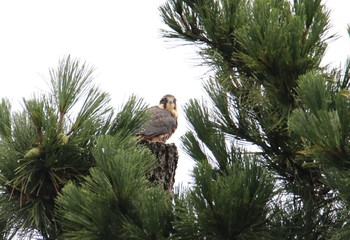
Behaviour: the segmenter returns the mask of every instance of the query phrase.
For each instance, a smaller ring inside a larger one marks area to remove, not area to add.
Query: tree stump
[[[155,169],[147,176],[149,181],[159,184],[163,185],[163,188],[173,194],[173,188],[175,180],[175,174],[177,166],[178,160],[178,151],[176,146],[174,143],[168,144],[161,142],[155,142],[141,141],[140,144],[147,146],[156,157],[157,158],[156,165]]]

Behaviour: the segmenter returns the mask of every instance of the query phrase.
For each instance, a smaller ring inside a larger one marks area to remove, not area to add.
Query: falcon
[[[164,142],[169,139],[171,135],[175,132],[178,124],[177,118],[178,118],[176,102],[176,98],[173,95],[167,94],[160,100],[159,105],[151,107],[147,111],[149,112],[150,116],[149,120],[143,124],[139,130],[136,134],[142,140],[154,142]]]

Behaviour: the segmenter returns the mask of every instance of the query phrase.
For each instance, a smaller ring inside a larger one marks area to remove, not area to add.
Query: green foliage
[[[165,239],[169,229],[167,229],[171,214],[171,203],[166,192],[157,186],[151,186],[146,178],[146,174],[154,167],[155,160],[153,155],[148,150],[137,144],[136,140],[127,139],[122,136],[117,135],[114,137],[107,136],[99,138],[93,152],[95,158],[97,163],[96,167],[91,169],[90,175],[86,177],[84,182],[78,186],[71,183],[66,186],[58,198],[58,214],[65,230],[64,235],[65,239]]]
[[[185,113],[195,132],[187,132],[182,138],[184,149],[197,163],[194,173],[195,182],[193,188],[175,198],[176,210],[174,226],[176,231],[175,238],[182,239],[269,239],[266,220],[269,210],[268,203],[273,195],[273,187],[272,178],[266,170],[258,163],[257,156],[238,151],[221,130],[219,121],[226,120],[221,118],[216,118],[216,109],[210,109],[206,104],[196,100],[191,100],[185,107]],[[225,98],[216,106],[225,108]],[[227,114],[232,114],[227,108]]]
[[[218,131],[218,130],[212,120],[210,119],[209,110],[204,104],[200,104],[198,100],[191,100],[185,107],[186,116],[193,127],[199,140],[205,144],[211,152],[216,161],[218,162],[220,169],[225,169],[228,157],[227,152],[225,138],[222,132]],[[197,161],[206,160],[205,154],[203,151],[199,151],[200,149],[199,144],[196,139],[192,135],[192,133],[187,133],[182,139],[186,150],[189,155],[194,157],[198,156],[200,158],[193,158]]]
[[[258,77],[257,81],[264,85],[266,97],[277,101],[278,105],[287,106],[293,105],[294,101],[292,91],[296,86],[296,82],[299,76],[313,69],[317,69],[319,65],[326,48],[325,38],[324,36],[329,27],[328,18],[328,14],[320,3],[320,1],[294,1],[294,5],[290,6],[290,2],[281,0],[277,1],[273,0],[269,1],[259,0],[254,2],[251,11],[252,13],[248,25],[238,30],[237,37],[244,48],[241,52],[234,55],[242,63],[244,72],[250,75],[253,74]]]
[[[148,118],[147,113],[147,104],[143,103],[142,99],[137,99],[134,95],[129,98],[127,102],[117,114],[110,126],[108,133],[113,135],[117,133],[121,135],[127,136],[135,133]]]
[[[290,129],[297,133],[305,139],[307,145],[312,147],[306,149],[303,153],[311,153],[317,155],[317,161],[321,161],[324,166],[335,166],[340,169],[344,168],[348,170],[350,166],[349,157],[349,133],[350,127],[349,123],[350,119],[350,103],[347,89],[340,89],[333,85],[331,80],[322,75],[316,75],[311,73],[301,77],[297,91],[301,104],[301,108],[295,110],[289,120],[289,125]]]
[[[0,106],[1,111],[0,116],[0,122],[2,123],[0,126],[0,136],[5,137],[6,137],[10,136],[11,132],[11,108],[10,104],[6,99],[2,99],[1,104],[1,108]]]
[[[93,80],[92,76],[94,69],[85,64],[87,63],[81,64],[76,60],[71,60],[70,55],[65,59],[60,61],[59,65],[57,70],[53,69],[50,70],[50,80],[52,96],[54,97],[55,103],[59,108],[59,110],[62,114],[66,114],[84,95],[88,94],[91,88],[92,80]]]
[[[295,139],[290,139],[287,130],[287,117],[295,106],[295,102],[293,93],[298,77],[313,69],[317,68],[326,47],[324,36],[329,27],[328,15],[320,1],[297,1],[291,6],[289,2],[281,0],[277,1],[214,1],[210,0],[200,1],[190,1],[174,0],[169,1],[160,8],[164,22],[173,30],[164,32],[164,37],[181,38],[200,46],[200,51],[204,56],[205,62],[213,65],[216,75],[205,87],[215,109],[212,118],[219,123],[221,130],[241,140],[247,141],[257,145],[265,152],[270,155],[293,154],[294,148],[293,143]],[[284,163],[275,163],[276,167],[280,167],[281,173],[285,168]]]
[[[192,128],[182,138],[184,150],[196,163],[193,173],[194,183],[190,188],[174,196],[173,203],[164,190],[147,181],[146,176],[154,166],[154,155],[137,143],[134,133],[147,118],[146,105],[133,95],[115,116],[109,104],[109,96],[93,85],[92,68],[68,57],[60,62],[58,68],[50,71],[51,93],[24,99],[24,111],[12,113],[10,103],[4,98],[0,104],[0,237],[10,239],[18,232],[31,235],[38,233],[45,239],[293,239],[348,239],[350,230],[348,209],[350,202],[349,139],[350,121],[350,60],[342,71],[328,72],[319,66],[327,46],[326,34],[329,28],[328,12],[320,0],[168,0],[160,9],[163,20],[171,29],[162,33],[167,38],[180,38],[197,46],[205,63],[212,67],[214,75],[204,86],[210,101],[191,100],[185,106],[186,117]],[[237,144],[247,142],[254,145],[251,153],[238,150]]]
[[[164,21],[173,31],[163,31],[163,36],[171,38],[180,38],[200,46],[200,53],[204,58],[206,63],[225,75],[229,74],[233,77],[232,70],[236,70],[240,73],[259,76],[258,81],[273,84],[276,90],[291,90],[294,86],[296,78],[301,74],[306,73],[310,68],[317,67],[325,50],[324,34],[329,29],[328,15],[320,1],[309,0],[305,1],[295,1],[292,6],[289,1],[283,0],[238,0],[222,1],[206,0],[200,1],[170,0],[159,8]],[[235,85],[240,83],[240,79],[235,79]],[[289,89],[284,89],[290,85]]]
[[[103,132],[103,127],[111,109],[108,105],[109,97],[91,84],[92,69],[69,57],[61,61],[57,70],[51,70],[51,94],[35,96],[30,99],[24,99],[24,111],[11,113],[10,104],[4,99],[1,105],[1,113],[2,122],[1,126],[0,159],[0,184],[4,190],[0,196],[1,220],[6,222],[6,231],[20,231],[29,232],[37,229],[45,238],[54,239],[59,234],[60,228],[57,224],[54,209],[55,198],[65,184],[69,181],[76,181],[88,173],[90,167],[96,164],[90,152],[96,137]],[[72,111],[73,107],[80,108],[76,117]]]
[[[73,239],[156,239],[165,238],[169,233],[171,210],[170,198],[164,190],[157,186],[151,186],[145,176],[154,166],[154,157],[149,151],[137,144],[134,133],[148,117],[145,113],[146,107],[142,100],[132,96],[115,116],[109,104],[109,96],[93,85],[93,70],[86,63],[82,64],[77,60],[72,60],[69,56],[59,62],[58,68],[50,70],[50,83],[51,91],[48,95],[43,94],[24,100],[24,110],[20,112],[11,112],[11,104],[4,98],[0,105],[1,120],[0,133],[0,238],[12,239],[14,236],[33,237],[40,234],[44,239],[57,239],[63,236]]]
[[[313,162],[307,166],[321,166],[323,170],[324,182],[331,186],[335,192],[339,193],[346,207],[342,218],[349,219],[347,211],[350,201],[350,195],[348,189],[350,181],[350,165],[349,161],[350,153],[349,136],[350,105],[348,89],[350,79],[348,73],[349,61],[345,68],[344,75],[337,73],[333,79],[325,77],[324,75],[312,73],[307,74],[300,78],[297,90],[300,108],[294,110],[289,120],[289,126],[290,130],[298,134],[303,140],[305,147],[301,154],[313,159]],[[349,239],[349,225],[345,224],[333,236],[334,239]],[[339,200],[338,204],[342,204]]]
[[[203,0],[199,1],[177,0],[171,0],[164,4],[160,9],[163,20],[173,31],[163,31],[164,37],[175,38],[179,38],[201,45],[200,53],[207,61],[212,66],[219,69],[229,67],[226,62],[231,62],[232,53],[240,49],[240,45],[235,36],[236,31],[246,23],[248,17],[247,13],[249,10],[250,1],[245,0],[227,1],[223,1]]]
[[[210,101],[201,103],[195,100],[191,101],[185,108],[186,115],[195,132],[189,132],[182,138],[185,151],[199,164],[209,162],[216,165],[220,172],[224,172],[230,159],[234,143],[230,143],[233,139],[239,143],[247,142],[254,145],[262,158],[262,164],[273,171],[274,175],[279,181],[287,200],[280,203],[272,212],[282,210],[283,219],[271,219],[271,230],[273,225],[281,229],[274,237],[284,239],[325,239],[332,227],[340,227],[335,222],[340,211],[334,207],[338,200],[324,181],[321,170],[312,157],[301,154],[307,143],[295,132],[288,131],[289,116],[299,107],[299,87],[304,88],[298,80],[303,75],[325,72],[319,65],[327,46],[327,32],[330,26],[328,12],[320,0],[289,1],[285,0],[256,0],[252,1],[236,0],[223,1],[209,0],[194,1],[180,0],[169,0],[160,8],[163,20],[171,29],[162,33],[164,37],[182,39],[197,46],[205,64],[213,68],[213,76],[204,86]],[[347,118],[336,120],[334,113],[327,113],[329,122],[325,129],[319,130],[327,132],[335,145],[344,140],[335,137],[339,132],[338,124],[345,122]],[[328,95],[311,96],[312,101],[322,104],[329,101]],[[305,231],[289,231],[302,226]],[[305,128],[305,124],[298,122],[299,126]],[[310,86],[310,90],[318,86]],[[325,77],[332,74],[324,73]],[[333,207],[326,208],[326,204]]]
[[[237,35],[244,47],[243,54],[238,54],[244,58],[243,62],[256,72],[260,72],[267,75],[284,77],[286,81],[296,77],[313,67],[317,67],[325,50],[326,45],[324,41],[324,36],[329,27],[328,15],[320,1],[294,1],[292,7],[288,1],[280,0],[271,0],[267,1],[261,0],[255,0],[251,9],[252,13],[250,16],[249,25],[244,28],[240,29]],[[281,77],[280,81],[284,80]]]
[[[234,153],[235,157],[233,162],[228,163],[224,174],[214,168],[207,162],[200,162],[194,170],[195,183],[193,188],[175,198],[176,206],[176,219],[174,223],[174,227],[176,231],[175,238],[178,239],[270,239],[267,229],[267,214],[269,210],[268,204],[273,194],[273,186],[272,179],[268,172],[259,165],[255,157],[246,153],[242,153],[238,151]]]

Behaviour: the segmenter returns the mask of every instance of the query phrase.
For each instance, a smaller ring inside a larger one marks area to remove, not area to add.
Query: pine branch
[[[55,239],[60,233],[61,228],[57,224],[54,212],[55,198],[68,181],[79,181],[95,163],[91,153],[91,149],[97,134],[101,133],[105,126],[110,108],[107,106],[109,99],[107,94],[92,86],[91,69],[87,69],[86,64],[80,65],[79,61],[73,61],[68,57],[60,62],[58,70],[50,70],[52,95],[46,96],[42,94],[30,99],[24,99],[25,109],[19,113],[10,113],[10,109],[4,103],[0,106],[4,113],[9,113],[3,115],[4,120],[2,124],[3,134],[7,134],[6,138],[1,137],[0,148],[0,162],[1,184],[5,190],[2,197],[11,203],[13,207],[4,209],[0,207],[5,213],[0,216],[0,221],[6,221],[6,227],[8,231],[21,231],[26,232],[36,230],[45,238]],[[72,132],[67,132],[70,112],[84,96],[85,98],[78,116],[72,124]]]
[[[194,188],[180,195],[175,198],[177,218],[175,220],[174,225],[176,232],[175,239],[200,239],[204,238],[223,239],[247,238],[250,239],[267,239],[269,238],[265,224],[267,220],[266,216],[268,209],[267,205],[272,193],[273,185],[270,176],[262,168],[257,165],[256,161],[244,154],[242,159],[242,155],[236,155],[237,158],[228,165],[226,169],[226,174],[222,175],[218,174],[208,163],[199,163],[194,171],[195,183]]]
[[[113,135],[116,134],[134,135],[136,130],[140,128],[143,123],[145,122],[148,117],[146,112],[147,106],[143,101],[143,99],[137,99],[137,97],[133,95],[128,100],[121,108],[113,120],[110,128],[108,131],[108,133]]]
[[[8,100],[3,98],[2,98],[0,106],[0,122],[3,124],[0,124],[0,139],[2,139],[10,137],[11,131],[11,106]]]
[[[94,70],[93,68],[89,68],[85,63],[81,65],[78,60],[71,60],[70,55],[67,58],[60,60],[58,70],[52,69],[50,70],[51,82],[51,90],[57,105],[58,105],[60,116],[60,124],[62,120],[63,122],[63,117],[77,102],[86,92],[89,89],[92,82],[92,74]]]
[[[307,0],[303,1],[271,1],[260,0],[252,1],[183,1],[171,0],[161,9],[164,21],[171,29],[163,36],[178,38],[199,46],[203,62],[213,67],[215,75],[206,87],[207,92],[213,107],[204,106],[193,101],[187,106],[186,113],[195,133],[188,133],[183,139],[185,147],[190,156],[197,158],[197,164],[209,160],[223,169],[229,155],[229,140],[236,139],[252,143],[261,148],[266,166],[274,171],[277,177],[283,180],[286,191],[301,199],[305,211],[309,214],[305,224],[309,230],[318,228],[312,218],[332,222],[332,217],[323,215],[321,206],[313,207],[312,202],[324,202],[329,196],[329,187],[323,184],[321,170],[318,166],[306,167],[314,161],[299,154],[306,144],[296,134],[288,131],[288,119],[293,110],[298,108],[298,79],[303,75],[313,71],[322,72],[320,64],[327,45],[326,41],[335,37],[325,38],[329,26],[328,12],[320,1]],[[327,112],[327,119],[336,122],[335,127],[329,122],[322,131],[327,133],[336,146],[338,143],[337,133],[331,133],[339,126],[338,122],[345,122],[346,117],[339,121],[335,119],[336,114]],[[307,238],[319,236],[312,230],[298,235]],[[208,41],[201,40],[200,36],[204,36]],[[195,229],[200,233],[202,229]],[[289,235],[293,239],[293,232]],[[196,29],[191,29],[193,24]],[[318,101],[320,97],[313,100]]]
[[[78,238],[91,239],[128,238],[137,239],[164,239],[168,233],[167,228],[168,228],[171,205],[170,200],[165,191],[157,186],[151,186],[146,179],[146,176],[154,166],[155,158],[148,149],[138,145],[135,139],[127,138],[117,135],[113,137],[107,136],[99,138],[93,152],[96,159],[97,167],[92,169],[90,174],[80,186],[76,186],[72,184],[67,185],[58,199],[58,211],[65,230],[64,236],[68,239],[80,239]]]

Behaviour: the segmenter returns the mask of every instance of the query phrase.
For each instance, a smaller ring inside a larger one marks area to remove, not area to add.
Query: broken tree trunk
[[[155,169],[148,175],[148,179],[152,182],[159,183],[157,184],[162,184],[164,189],[169,191],[172,194],[175,180],[175,172],[177,167],[178,159],[178,151],[176,146],[174,143],[168,144],[161,142],[155,142],[141,141],[140,144],[146,145],[157,158],[156,165]]]

